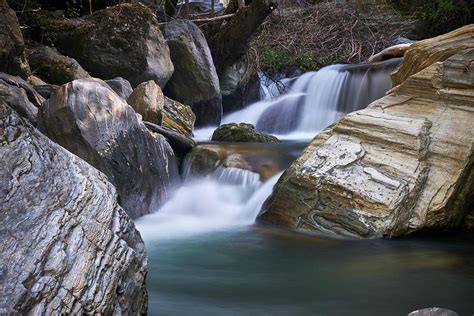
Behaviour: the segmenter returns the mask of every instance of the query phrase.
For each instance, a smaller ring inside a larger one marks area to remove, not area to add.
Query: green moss
[[[241,124],[232,123],[230,124],[224,124],[214,131],[212,138],[213,141],[236,142],[277,142],[279,141],[276,137],[256,131],[255,127],[251,124],[239,123]]]

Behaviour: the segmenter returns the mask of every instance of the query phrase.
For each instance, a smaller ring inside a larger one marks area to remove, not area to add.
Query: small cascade
[[[217,182],[225,184],[235,185],[242,186],[246,188],[253,188],[258,186],[261,184],[260,179],[260,175],[256,173],[247,170],[236,168],[219,166],[211,175],[212,178],[216,179]]]
[[[278,83],[273,82],[261,88],[262,100],[240,111],[229,114],[223,118],[222,124],[243,122],[253,124],[260,131],[273,134],[286,139],[311,138],[317,133],[336,121],[346,114],[364,108],[375,100],[382,97],[391,87],[390,73],[401,63],[401,59],[391,59],[386,61],[370,64],[342,65],[334,65],[323,68],[316,72],[309,72],[302,75],[297,78],[283,79]],[[200,140],[209,139],[215,127],[195,132]],[[261,80],[268,83],[270,81],[261,75]]]
[[[172,198],[154,213],[141,217],[135,222],[144,240],[185,238],[197,234],[223,230],[232,227],[253,224],[263,203],[270,193],[280,174],[273,177],[263,184],[259,180],[258,175],[249,171],[235,168],[218,168],[214,173],[203,178],[188,179],[174,194]]]

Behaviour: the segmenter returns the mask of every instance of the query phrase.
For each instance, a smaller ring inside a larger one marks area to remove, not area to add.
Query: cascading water
[[[276,83],[264,86],[262,100],[241,111],[230,114],[223,119],[223,123],[242,122],[254,124],[259,130],[292,139],[308,139],[346,113],[362,108],[383,95],[391,86],[389,73],[399,64],[400,60],[392,60],[374,64],[346,65],[333,65],[316,72],[309,72],[297,78],[283,79]],[[231,226],[253,224],[263,202],[271,192],[272,188],[279,176],[274,177],[262,184],[259,174],[244,169],[218,167],[206,176],[197,176],[190,173],[192,160],[186,159],[183,168],[184,185],[175,192],[174,197],[155,213],[139,219],[137,224],[145,238],[152,237],[183,237],[196,233],[222,229]],[[195,131],[196,139],[208,139],[215,127]]]
[[[233,226],[252,225],[255,220],[265,199],[270,193],[280,174],[274,176],[262,184],[259,174],[242,169],[218,167],[214,172],[204,178],[189,176],[183,185],[176,191],[171,199],[157,212],[139,218],[136,222],[137,227],[145,240],[185,238],[195,234],[222,230]]]
[[[363,108],[373,101],[383,96],[391,87],[390,73],[400,64],[401,59],[393,59],[371,64],[345,65],[334,65],[326,67],[316,72],[308,72],[295,79],[284,79],[280,81],[280,85],[272,84],[262,88],[262,100],[240,111],[229,114],[223,118],[222,124],[243,122],[255,125],[258,130],[278,136],[283,139],[310,139],[317,133],[336,121],[346,114]],[[196,131],[196,138],[200,140],[208,140],[212,134],[214,127]],[[278,93],[283,90],[283,94]]]

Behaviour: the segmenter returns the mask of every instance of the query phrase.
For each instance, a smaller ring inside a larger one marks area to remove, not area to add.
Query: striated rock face
[[[212,141],[235,142],[278,142],[279,140],[274,136],[265,134],[256,130],[252,124],[240,123],[231,123],[222,125],[215,130],[212,136]]]
[[[409,47],[405,53],[405,61],[397,71],[392,74],[392,78],[393,86],[397,86],[407,79],[411,75],[415,74],[436,62],[442,61],[462,50],[474,48],[474,42],[473,38],[474,30],[474,23],[445,34],[414,43]]]
[[[459,227],[472,200],[474,191],[473,153],[474,127],[474,71],[466,71],[466,67],[474,58],[474,49],[464,50],[466,42],[450,49],[459,51],[444,61],[436,62],[410,77],[385,97],[372,103],[368,108],[345,116],[342,120],[318,135],[279,180],[272,195],[264,207],[261,219],[267,222],[307,232],[318,231],[353,237],[389,237],[403,235],[422,230],[441,230]],[[417,54],[414,50],[403,63],[412,63],[411,57]],[[415,44],[420,50],[424,51],[426,47]],[[459,30],[449,34],[456,38]]]
[[[129,97],[127,101],[134,109],[138,113],[142,116],[143,120],[148,121],[155,124],[161,125],[162,119],[162,113],[164,106],[164,96],[159,86],[151,79],[150,81],[144,82],[137,86]]]
[[[40,47],[29,51],[27,58],[33,73],[50,84],[61,85],[77,79],[89,78],[90,76],[87,71],[84,70],[75,59],[61,55],[56,49],[48,47]]]
[[[175,66],[175,70],[165,89],[166,95],[178,101],[191,106],[196,116],[196,125],[219,125],[222,114],[222,100],[220,92],[219,81],[217,74],[207,42],[201,30],[193,23],[187,20],[176,20],[165,24],[163,32],[169,46],[172,60]]]
[[[0,104],[0,206],[0,240],[0,277],[0,314],[15,313],[41,315],[64,314],[115,314],[134,315],[146,312],[147,298],[145,280],[147,263],[144,244],[132,221],[117,203],[115,190],[103,174],[84,161],[53,142],[40,133],[7,106]]]
[[[28,63],[25,57],[24,47],[24,43],[18,20],[15,13],[8,5],[7,0],[0,0],[0,71],[8,73],[16,76],[20,76],[26,79],[29,75],[30,71]]]
[[[132,218],[152,212],[168,197],[171,187],[179,178],[176,159],[170,146],[161,135],[151,134],[137,116],[131,107],[111,90],[109,86],[99,79],[81,79],[62,86],[52,94],[51,98],[46,101],[40,111],[39,119],[47,135],[58,143],[105,173],[117,188],[121,204]]]
[[[151,11],[143,4],[135,2],[118,5],[99,11],[86,18],[55,21],[46,18],[42,19],[42,26],[45,30],[45,34],[54,39],[54,43],[58,50],[66,55],[74,58],[87,70],[94,76],[104,79],[111,79],[117,77],[122,77],[128,80],[134,86],[149,80],[154,80],[160,87],[164,86],[173,73],[173,65],[170,58],[169,49],[159,28],[158,22]]]

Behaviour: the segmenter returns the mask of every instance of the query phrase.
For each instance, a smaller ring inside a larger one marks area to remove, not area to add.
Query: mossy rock
[[[230,124],[225,124],[221,126],[215,130],[212,136],[212,141],[237,142],[279,142],[278,138],[261,132],[257,131],[253,125],[244,123],[236,124],[238,123],[232,123]]]
[[[159,24],[152,12],[144,5],[135,2],[122,4],[98,11],[89,16],[80,18],[57,20],[45,13],[37,13],[36,20],[39,26],[35,36],[37,40],[43,39],[46,43],[57,48],[59,52],[75,59],[93,76],[104,79],[112,79],[118,77],[126,78],[134,88],[141,83],[153,79],[160,87],[164,87],[174,70],[169,53],[169,48],[159,28]]]

